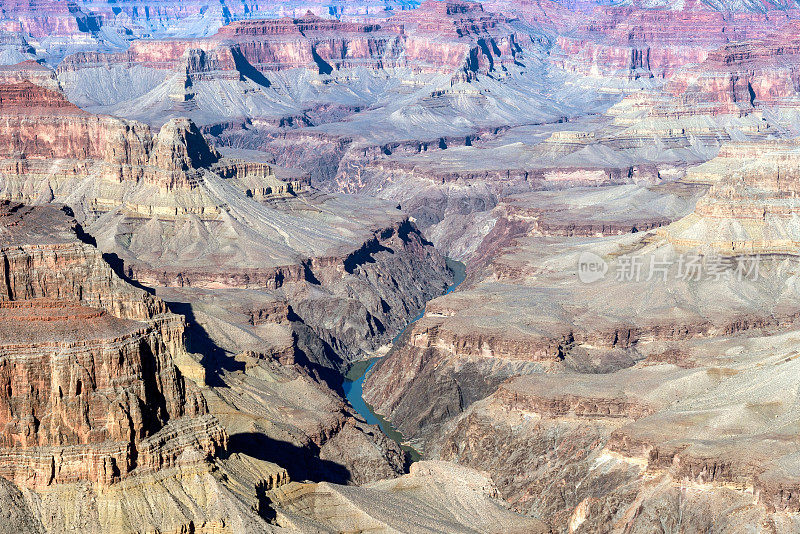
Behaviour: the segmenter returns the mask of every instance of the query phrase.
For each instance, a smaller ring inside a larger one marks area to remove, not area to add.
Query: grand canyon
[[[0,0],[0,533],[26,533],[690,533],[800,533],[800,3],[790,0]]]

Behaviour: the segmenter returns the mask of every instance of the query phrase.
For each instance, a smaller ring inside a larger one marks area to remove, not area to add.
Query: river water
[[[354,364],[348,372],[343,383],[343,389],[346,397],[355,410],[370,424],[378,425],[389,438],[395,441],[411,454],[412,460],[417,461],[420,457],[419,452],[409,446],[403,444],[403,436],[387,421],[373,411],[371,406],[363,399],[363,383],[366,376],[379,358],[371,358]],[[466,267],[463,263],[447,258],[446,263],[454,274],[453,284],[448,288],[445,294],[452,292],[463,282],[466,276]],[[396,343],[402,333],[412,324],[424,316],[425,309],[404,328],[391,342]]]

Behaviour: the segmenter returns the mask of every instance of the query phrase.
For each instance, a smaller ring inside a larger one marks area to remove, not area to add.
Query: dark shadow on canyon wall
[[[316,47],[312,47],[312,57],[317,66],[319,70],[319,74],[324,75],[330,75],[334,70],[332,65],[331,65],[317,53]]]
[[[288,318],[291,322],[294,350],[293,359],[295,365],[303,369],[306,374],[316,381],[325,385],[340,395],[344,395],[341,385],[341,376],[339,369],[344,368],[344,362],[330,344],[317,335],[290,307]],[[245,370],[245,363],[234,359],[228,352],[216,345],[214,341],[202,325],[197,322],[191,304],[182,302],[172,301],[166,303],[171,312],[185,316],[186,322],[186,345],[189,352],[203,355],[200,362],[206,371],[206,383],[213,387],[227,387],[224,378],[224,374]]]
[[[125,267],[124,262],[116,253],[110,252],[112,253],[102,253],[102,257],[106,263],[110,266],[113,272],[120,278],[129,284],[150,294],[155,295],[155,290],[142,284],[137,280],[131,277]]]
[[[249,432],[244,432],[231,435],[229,439],[228,454],[239,453],[261,460],[275,463],[285,468],[291,480],[319,482],[325,481],[340,484],[347,484],[351,479],[350,473],[346,467],[335,462],[319,458],[320,450],[313,443],[305,447],[300,447],[291,443],[271,438],[261,433]]]
[[[245,58],[239,47],[233,47],[231,51],[236,68],[244,78],[246,78],[266,88],[270,88],[271,84],[268,78],[267,78],[250,63]]]
[[[240,362],[231,357],[222,349],[216,345],[207,332],[196,320],[191,304],[182,302],[173,302],[167,302],[168,308],[174,313],[182,315],[186,318],[186,345],[188,352],[202,354],[201,365],[206,369],[206,383],[213,387],[225,387],[223,376],[225,372],[244,371],[245,366],[244,362]]]

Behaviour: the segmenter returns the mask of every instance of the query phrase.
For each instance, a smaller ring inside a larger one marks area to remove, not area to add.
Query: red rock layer
[[[116,54],[80,53],[67,57],[58,68],[62,71],[94,66],[118,64],[130,65],[137,64],[166,69],[186,69],[187,73],[214,71],[218,74],[234,72],[250,64],[261,72],[299,67],[318,69],[322,72],[361,65],[373,68],[408,67],[416,70],[450,72],[463,68],[471,72],[487,72],[494,69],[496,63],[513,62],[522,50],[514,31],[503,17],[485,12],[479,4],[468,2],[443,2],[431,1],[412,11],[399,13],[382,24],[358,24],[320,18],[310,14],[300,18],[237,21],[221,28],[216,36],[208,39],[156,41],[135,41],[127,52]]]
[[[148,126],[131,121],[89,114],[72,105],[61,93],[26,82],[0,85],[0,123],[6,135],[0,135],[0,158],[7,158],[2,163],[6,170],[15,174],[24,174],[36,165],[30,161],[41,160],[74,160],[78,163],[73,170],[76,176],[82,176],[89,172],[88,164],[101,166],[100,175],[114,182],[145,180],[165,190],[196,187],[197,170],[217,162],[219,154],[210,147],[195,125],[187,119],[175,119],[164,125],[158,135],[154,135]]]
[[[0,83],[6,84],[21,83],[27,81],[37,84],[35,85],[56,89],[58,86],[54,71],[45,65],[32,60],[28,60],[17,64],[0,66]],[[1,39],[0,44],[3,44]]]
[[[7,114],[29,114],[35,110],[42,113],[54,112],[59,114],[74,115],[87,114],[79,108],[65,99],[62,95],[55,91],[34,84],[28,81],[20,81],[22,82],[0,85],[0,113]]]
[[[711,51],[725,45],[746,40],[761,39],[777,32],[789,38],[796,33],[789,21],[799,14],[791,11],[769,11],[765,13],[721,13],[700,2],[688,1],[680,10],[656,9],[639,6],[594,6],[590,13],[572,12],[557,4],[541,1],[523,11],[532,13],[532,18],[552,26],[561,34],[556,39],[562,54],[555,54],[555,62],[568,70],[585,74],[615,75],[632,78],[651,77],[670,78],[680,67],[705,61]]]
[[[411,26],[419,33],[442,38],[454,38],[474,35],[479,36],[487,34],[505,22],[505,18],[485,11],[481,4],[475,2],[427,0],[417,9],[399,14],[391,19],[391,23]]]
[[[6,230],[0,239],[0,264],[4,283],[0,285],[0,475],[31,487],[82,480],[108,485],[138,468],[153,469],[174,463],[183,450],[195,448],[201,461],[225,444],[225,436],[214,419],[191,420],[208,412],[203,397],[184,382],[171,357],[185,353],[183,319],[167,312],[164,302],[118,278],[96,248],[78,241],[69,218],[55,208],[27,208],[7,203],[0,206],[0,217]]]
[[[301,18],[292,18],[288,17],[272,20],[251,20],[234,22],[220,29],[217,36],[223,39],[227,38],[233,39],[245,36],[251,37],[264,36],[302,36],[310,32],[331,32],[335,34],[346,33],[370,33],[378,30],[382,27],[377,24],[364,24],[343,22],[333,19],[325,19],[309,13]]]
[[[681,108],[687,111],[694,109],[696,113],[739,113],[764,105],[788,104],[795,105],[800,92],[800,42],[797,38],[797,24],[790,24],[766,40],[726,45],[709,53],[705,61],[684,71],[669,82],[666,87],[667,92],[675,96]]]

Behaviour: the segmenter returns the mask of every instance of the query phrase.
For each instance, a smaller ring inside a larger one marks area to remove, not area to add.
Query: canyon
[[[688,532],[800,532],[797,395],[800,154],[800,9],[794,2],[685,1],[311,0],[219,2],[14,0],[0,3],[0,528],[1,532]],[[351,405],[348,381],[356,377],[363,400]]]

